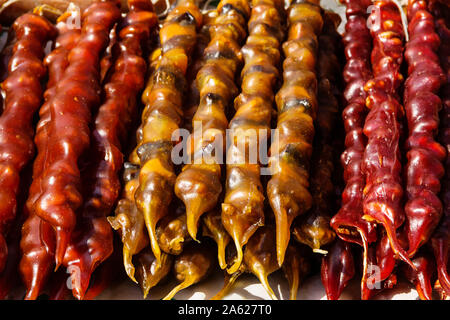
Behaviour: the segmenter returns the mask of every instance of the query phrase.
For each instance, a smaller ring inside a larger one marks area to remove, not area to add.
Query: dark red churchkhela
[[[432,300],[432,295],[434,276],[436,272],[436,266],[435,261],[433,255],[429,252],[428,247],[425,246],[419,250],[412,260],[416,267],[417,271],[412,270],[408,265],[403,264],[401,269],[403,274],[407,279],[410,282],[415,286],[419,296],[423,300]]]
[[[12,26],[16,37],[16,41],[8,67],[8,76],[2,84],[2,88],[5,92],[5,108],[0,118],[0,273],[5,266],[7,255],[7,247],[5,238],[18,209],[17,200],[20,182],[20,173],[27,163],[32,159],[34,152],[32,120],[41,103],[43,96],[43,91],[41,83],[45,76],[47,71],[43,63],[45,44],[56,36],[56,30],[48,20],[36,13],[28,13],[19,17]]]
[[[372,74],[370,62],[371,44],[372,39],[366,24],[366,13],[371,1],[345,0],[347,21],[345,33],[343,39],[345,46],[345,53],[347,60],[343,75],[346,85],[344,95],[347,105],[342,114],[346,133],[345,141],[346,149],[341,157],[341,162],[344,169],[344,178],[346,182],[346,186],[342,194],[342,201],[341,208],[331,221],[331,225],[342,240],[359,244],[364,247],[366,253],[368,243],[376,241],[375,223],[363,220],[363,192],[365,185],[365,176],[361,169],[367,139],[362,131],[367,113],[365,105],[366,93],[363,89],[365,82],[372,78]]]
[[[49,88],[46,92],[46,102],[39,111],[41,116],[35,140],[38,148],[38,155],[33,167],[33,181],[27,203],[28,218],[23,225],[21,247],[23,254],[20,266],[20,270],[27,289],[26,299],[36,299],[51,270],[55,252],[55,239],[50,222],[69,222],[65,226],[75,227],[74,208],[80,205],[78,158],[89,143],[89,130],[90,108],[99,102],[99,58],[107,43],[110,28],[120,15],[116,2],[112,1],[98,1],[91,5],[83,14],[83,31],[80,36],[77,31],[66,26],[66,31],[61,29],[57,47],[47,59],[50,71]],[[63,238],[66,243],[61,247],[57,263],[61,262],[69,236],[64,233]],[[47,222],[44,208],[48,208],[54,215]],[[56,206],[47,207],[51,202]],[[63,230],[58,228],[60,236]],[[55,210],[62,207],[63,211]]]
[[[346,286],[349,280],[353,278],[355,274],[355,269],[352,251],[349,243],[337,238],[328,251],[328,254],[322,258],[321,271],[321,279],[326,291],[327,299],[330,300],[337,300]]]
[[[408,27],[410,39],[406,46],[405,58],[408,63],[408,77],[405,83],[404,103],[408,124],[409,135],[406,144],[408,162],[406,168],[406,180],[407,202],[405,206],[406,222],[406,232],[409,244],[408,253],[412,258],[421,245],[427,242],[442,216],[442,204],[438,196],[441,187],[440,180],[444,174],[444,169],[442,163],[446,155],[446,150],[434,139],[438,132],[439,120],[439,112],[441,108],[441,101],[438,94],[440,87],[446,80],[442,70],[436,53],[439,47],[440,41],[435,29],[433,16],[427,11],[427,2],[423,0],[410,0],[408,6]]]
[[[100,0],[89,6],[83,14],[83,26],[81,35],[77,44],[68,55],[69,63],[63,77],[57,85],[55,95],[50,103],[50,108],[52,116],[49,126],[49,134],[47,148],[48,156],[47,160],[49,164],[44,170],[41,177],[42,191],[32,208],[39,217],[50,224],[54,230],[56,238],[55,261],[57,267],[61,264],[72,232],[76,223],[76,211],[82,205],[81,182],[78,161],[83,153],[89,148],[90,134],[91,113],[100,102],[100,56],[108,43],[110,29],[120,16],[120,12],[117,1]]]
[[[66,13],[58,19],[57,28],[59,33],[55,43],[55,49],[45,58],[44,62],[48,68],[49,78],[47,84],[47,89],[44,94],[45,102],[41,107],[39,111],[40,119],[37,126],[35,138],[35,143],[37,148],[38,154],[33,164],[33,180],[29,192],[29,196],[26,205],[26,213],[30,215],[24,224],[23,231],[27,235],[22,238],[21,244],[23,253],[23,257],[20,267],[23,279],[28,289],[26,297],[30,299],[36,298],[40,291],[42,286],[51,270],[54,257],[54,240],[48,237],[48,231],[51,231],[49,225],[32,212],[32,205],[40,194],[41,186],[40,179],[43,169],[46,164],[47,152],[43,152],[46,148],[48,141],[48,133],[51,116],[50,103],[55,94],[57,84],[62,78],[67,67],[68,63],[67,55],[77,42],[80,35],[80,28],[75,25],[68,25],[69,18],[75,21],[79,18],[78,10],[73,10],[69,7]]]
[[[407,254],[398,241],[396,231],[405,222],[405,214],[403,208],[403,191],[401,175],[401,160],[399,141],[401,133],[401,123],[404,117],[404,111],[400,101],[398,90],[403,80],[400,69],[403,58],[403,44],[404,34],[400,11],[394,2],[387,0],[381,0],[374,3],[375,8],[369,18],[370,30],[374,40],[371,58],[374,78],[368,81],[364,88],[367,92],[366,106],[370,109],[364,127],[364,133],[368,139],[363,159],[362,169],[366,177],[366,183],[363,203],[364,219],[381,224],[386,231],[392,249],[397,257],[414,267]]]
[[[439,140],[445,148],[447,152],[447,157],[444,164],[445,170],[445,175],[442,181],[441,197],[443,204],[443,216],[439,225],[431,238],[431,243],[436,260],[439,282],[446,295],[450,297],[450,277],[448,273],[449,268],[448,264],[449,260],[450,240],[450,145],[450,53],[450,21],[445,18],[450,16],[450,8],[433,0],[431,3],[433,13],[436,17],[436,30],[441,40],[441,45],[438,52],[440,59],[441,65],[446,75],[447,82],[441,89],[441,96],[443,107],[441,114],[441,126],[439,136]]]
[[[112,230],[106,218],[111,211],[119,195],[120,189],[120,182],[118,174],[122,167],[123,161],[122,147],[127,140],[127,133],[133,120],[136,116],[137,96],[144,86],[144,80],[146,73],[146,62],[143,56],[143,48],[149,40],[151,30],[158,22],[151,3],[147,0],[129,0],[128,5],[130,10],[120,27],[118,45],[120,52],[112,70],[110,79],[104,88],[106,97],[104,103],[99,109],[95,123],[89,155],[90,160],[87,167],[82,174],[82,182],[85,187],[83,195],[84,205],[77,221],[77,225],[64,257],[64,264],[72,271],[73,293],[78,299],[82,299],[89,285],[89,279],[95,268],[109,257],[113,250],[113,237]]]
[[[41,107],[39,111],[40,119],[37,125],[35,140],[38,154],[33,164],[33,179],[26,204],[25,213],[29,215],[23,227],[23,231],[26,236],[22,236],[21,245],[23,256],[20,267],[23,280],[28,289],[26,297],[31,299],[36,298],[40,291],[41,287],[51,270],[54,257],[54,243],[53,239],[48,237],[47,231],[51,231],[49,225],[32,212],[32,205],[40,194],[41,186],[40,179],[43,169],[46,164],[47,152],[43,152],[47,147],[49,125],[51,117],[50,102],[55,94],[56,89],[56,85],[62,78],[68,63],[67,57],[68,53],[78,41],[80,34],[80,28],[75,26],[69,26],[67,22],[70,17],[75,22],[79,15],[77,11],[69,8],[67,12],[59,18],[56,26],[59,33],[55,43],[55,49],[45,58],[44,63],[47,66],[49,75],[47,85],[47,89],[44,94],[45,103]]]

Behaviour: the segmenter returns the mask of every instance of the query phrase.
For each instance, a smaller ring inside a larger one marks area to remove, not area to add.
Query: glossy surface
[[[50,92],[49,105],[41,108],[40,128],[43,133],[36,135],[39,155],[42,162],[35,163],[32,186],[27,204],[29,216],[24,225],[21,246],[24,255],[21,262],[21,272],[28,289],[26,299],[36,299],[52,266],[53,259],[58,266],[62,261],[71,233],[75,226],[75,210],[81,206],[80,177],[77,160],[89,145],[89,135],[90,109],[98,103],[99,78],[98,63],[100,54],[107,44],[109,29],[119,17],[119,9],[114,1],[95,3],[84,12],[83,19],[84,30],[73,48],[66,47],[65,50],[70,50],[66,58],[61,56],[62,62],[66,64],[66,70],[55,84],[54,92]]]
[[[441,85],[445,83],[446,78],[441,68],[437,54],[440,42],[438,35],[434,32],[434,19],[427,9],[427,2],[422,0],[410,0],[408,6],[408,27],[410,39],[406,45],[405,59],[408,63],[408,77],[405,83],[404,101],[409,133],[406,143],[407,157],[408,161],[406,167],[406,191],[407,201],[405,205],[406,222],[405,229],[408,239],[408,253],[412,258],[418,249],[430,238],[442,215],[442,203],[438,196],[441,187],[440,180],[444,175],[444,168],[442,164],[447,152],[436,140],[439,124],[439,112],[442,105],[438,94]]]
[[[317,97],[317,81],[316,68],[318,45],[318,36],[322,29],[323,21],[319,1],[293,1],[287,11],[288,32],[287,39],[283,44],[282,48],[286,58],[283,62],[283,85],[276,95],[275,99],[278,111],[277,126],[279,137],[278,143],[273,143],[270,148],[270,158],[269,163],[271,178],[267,185],[267,194],[270,204],[275,216],[277,240],[278,263],[282,263],[284,254],[290,238],[290,227],[294,218],[310,209],[312,204],[312,198],[309,188],[310,160],[312,153],[312,145],[315,131],[313,121],[315,120],[318,106]]]
[[[402,248],[397,238],[396,231],[405,221],[405,215],[403,205],[404,190],[402,184],[401,169],[402,169],[400,148],[401,124],[404,118],[404,112],[399,95],[399,88],[403,81],[403,77],[400,71],[400,66],[403,60],[404,36],[401,16],[397,6],[393,1],[386,0],[374,2],[377,10],[373,10],[369,19],[371,26],[370,30],[373,38],[373,48],[371,56],[373,73],[374,77],[365,84],[364,88],[367,92],[366,105],[370,110],[364,126],[364,133],[368,140],[363,159],[362,169],[366,177],[366,183],[363,203],[364,219],[381,224],[385,229],[395,255],[407,263],[412,264],[404,248]]]
[[[186,209],[188,230],[192,238],[196,239],[197,235],[198,222],[202,214],[215,208],[222,190],[221,179],[221,167],[220,162],[224,159],[216,159],[212,149],[216,149],[224,154],[225,148],[225,131],[228,126],[226,111],[233,98],[237,95],[238,90],[234,82],[235,77],[242,63],[242,55],[240,47],[246,36],[246,24],[250,11],[248,2],[241,0],[223,0],[217,6],[217,16],[211,24],[210,30],[210,41],[204,52],[204,64],[198,72],[196,80],[199,93],[200,102],[192,121],[193,132],[187,142],[187,152],[192,164],[186,164],[176,180],[175,187],[175,194],[184,202]],[[201,128],[196,131],[195,124],[201,124]]]
[[[336,149],[333,145],[335,139],[339,136],[337,124],[339,120],[340,108],[337,95],[341,80],[341,69],[337,54],[340,50],[341,37],[336,30],[341,18],[332,12],[325,12],[323,16],[324,24],[322,32],[318,39],[319,48],[317,61],[318,93],[318,106],[316,122],[316,131],[313,143],[313,151],[311,161],[315,165],[311,168],[310,189],[313,200],[312,207],[309,211],[294,228],[295,239],[311,247],[314,252],[326,253],[326,246],[335,240],[335,232],[330,226],[330,220],[335,209],[333,205],[335,201],[334,199],[335,187],[333,179],[336,169],[334,162]]]
[[[193,285],[205,279],[211,272],[215,265],[215,257],[213,253],[214,251],[210,245],[206,243],[191,242],[189,245],[187,245],[181,254],[175,258],[173,270],[176,278],[180,283],[167,294],[162,300],[169,300],[173,298],[177,292]]]
[[[226,179],[225,196],[222,206],[222,221],[223,225],[232,238],[237,249],[238,257],[236,264],[230,267],[230,273],[234,273],[239,267],[242,256],[242,248],[258,228],[264,224],[264,192],[260,176],[260,160],[257,155],[255,160],[254,152],[260,152],[260,139],[263,137],[270,140],[271,118],[276,86],[280,79],[279,71],[281,43],[284,37],[283,19],[285,15],[282,1],[254,0],[248,25],[249,36],[241,50],[245,62],[241,75],[241,92],[234,101],[235,113],[229,124],[229,134],[233,137],[227,152]]]
[[[444,165],[446,172],[442,181],[442,186],[441,197],[443,205],[443,216],[439,225],[431,238],[431,243],[434,253],[436,261],[438,274],[439,284],[447,296],[450,296],[449,254],[450,248],[450,155],[450,63],[449,59],[450,53],[450,26],[448,18],[450,15],[450,9],[432,0],[431,4],[436,6],[431,9],[436,18],[436,30],[441,39],[441,44],[438,53],[442,67],[446,75],[447,82],[442,88],[440,94],[443,106],[440,117],[441,123],[439,133],[439,142],[443,145],[447,152],[447,156],[445,160]]]
[[[327,255],[322,258],[321,273],[322,282],[325,288],[328,300],[337,300],[348,283],[355,275],[355,269],[353,257],[350,244],[340,239],[337,239],[330,248]]]
[[[364,83],[372,77],[372,72],[370,62],[370,57],[372,45],[372,40],[369,30],[366,25],[367,11],[370,1],[345,0],[347,21],[343,38],[347,62],[343,71],[343,76],[346,83],[344,95],[347,104],[342,114],[346,133],[345,142],[346,148],[341,157],[341,163],[344,169],[344,179],[346,183],[345,189],[343,190],[341,208],[331,220],[331,225],[342,240],[359,244],[367,249],[368,243],[376,241],[375,223],[363,220],[363,192],[365,185],[365,175],[361,168],[367,140],[363,132],[363,128],[368,110],[365,106],[366,93],[363,89]]]
[[[141,132],[137,137],[138,141],[136,151],[141,167],[139,175],[139,185],[135,195],[136,205],[144,217],[152,248],[155,257],[159,262],[161,253],[156,234],[156,228],[158,221],[166,215],[173,196],[173,188],[176,178],[171,157],[173,143],[171,139],[173,133],[177,130],[181,123],[183,115],[183,101],[187,85],[185,76],[195,44],[197,29],[202,25],[202,15],[193,0],[183,0],[169,13],[160,31],[159,36],[161,48],[161,58],[157,67],[152,75],[142,96],[142,100],[145,105],[142,115]]]
[[[16,39],[8,66],[8,75],[1,85],[5,93],[5,107],[0,118],[0,244],[0,273],[5,266],[7,257],[7,246],[5,238],[19,208],[17,201],[19,190],[21,172],[34,155],[35,149],[33,141],[34,129],[32,125],[32,120],[40,105],[43,97],[43,89],[40,82],[44,80],[47,71],[43,61],[45,44],[56,36],[56,30],[47,19],[37,14],[31,13],[20,16],[14,23],[12,27],[14,31]]]
[[[121,189],[119,174],[123,164],[123,145],[127,143],[128,132],[137,114],[138,95],[143,88],[147,69],[144,54],[144,50],[149,40],[152,29],[156,26],[157,18],[151,5],[146,0],[128,0],[130,10],[119,26],[117,47],[119,52],[110,72],[110,77],[104,86],[105,98],[97,113],[89,151],[90,158],[82,172],[83,196],[84,203],[77,220],[77,224],[70,240],[64,258],[64,265],[71,270],[78,270],[72,273],[73,290],[75,298],[82,299],[89,285],[90,276],[98,265],[107,259],[113,250],[113,236],[111,227],[106,218],[110,213],[115,205]]]

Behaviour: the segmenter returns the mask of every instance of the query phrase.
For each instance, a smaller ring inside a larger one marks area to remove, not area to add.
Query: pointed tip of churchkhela
[[[400,244],[395,231],[392,226],[385,226],[391,247],[396,257],[403,261],[410,266],[413,270],[417,271],[416,267],[409,257],[407,253],[402,247]]]
[[[227,268],[226,249],[231,240],[231,238],[228,233],[225,229],[222,223],[220,210],[213,210],[205,214],[202,220],[203,226],[202,230],[203,236],[213,238],[217,245],[217,253],[218,261],[219,265],[222,270]]]
[[[135,278],[135,268],[132,262],[132,256],[130,250],[126,247],[128,246],[123,246],[123,262],[125,270],[127,275],[133,282],[138,283],[136,279]]]
[[[409,281],[411,283],[415,286],[420,299],[423,300],[432,300],[433,288],[433,279],[435,275],[436,269],[436,265],[435,260],[431,253],[426,248],[422,248],[414,258],[413,261],[417,269],[417,271],[412,270],[408,265],[403,265],[402,269],[405,276]]]
[[[192,239],[198,242],[200,241],[197,239],[198,227],[198,222],[200,217],[203,213],[201,209],[201,200],[200,198],[196,198],[185,202],[186,207],[187,227],[188,232]]]
[[[149,202],[142,205],[138,205],[138,206],[143,214],[147,231],[148,231],[148,236],[150,241],[150,245],[157,262],[159,266],[161,262],[161,250],[159,245],[157,236],[156,231],[156,225],[159,220],[158,214],[155,213],[156,208],[151,205],[151,200],[146,200]]]
[[[157,262],[158,266],[162,265],[161,264],[161,251],[157,238],[156,231],[156,227],[154,223],[153,222],[149,230],[150,243],[152,250]]]
[[[217,242],[218,252],[217,256],[218,258],[218,262],[221,269],[226,269],[227,265],[226,260],[226,247],[229,241],[230,240],[228,240],[224,238],[220,238]]]
[[[194,284],[195,283],[195,279],[191,277],[187,277],[185,280],[171,290],[162,300],[170,300],[180,291]]]
[[[215,255],[212,250],[212,246],[208,242],[204,241],[200,244],[196,242],[191,241],[188,246],[186,246],[182,253],[176,257],[173,268],[176,278],[182,282],[170,291],[169,294],[164,297],[163,300],[169,300],[181,290],[195,284],[204,279],[210,274],[216,262]]]
[[[327,255],[322,258],[321,273],[321,277],[326,293],[328,300],[338,300],[348,283],[355,275],[355,271],[353,258],[350,246],[347,242],[337,239],[330,249]]]
[[[144,299],[146,299],[151,288],[155,286],[163,279],[168,275],[171,269],[173,261],[173,257],[170,255],[163,252],[161,258],[161,264],[159,267],[152,251],[148,248],[142,251],[138,254],[137,263],[137,279],[142,289]]]
[[[286,253],[284,262],[282,267],[281,267],[284,274],[287,279],[289,286],[289,300],[297,300],[297,296],[299,288],[301,282],[307,275],[311,271],[311,266],[310,262],[312,254],[310,248],[306,246],[295,242],[291,242],[288,246]]]
[[[87,291],[89,287],[91,276],[91,271],[83,267],[81,263],[76,262],[69,265],[67,269],[70,274],[71,280],[72,289],[72,293],[75,298],[79,300],[83,300]]]
[[[244,262],[246,269],[256,276],[258,278],[271,299],[278,300],[277,296],[274,293],[268,282],[268,276],[274,272],[280,269],[280,268],[277,262],[276,253],[276,249],[273,245],[276,237],[276,232],[274,227],[269,224],[258,229],[255,233],[249,240],[245,248],[244,257]]]
[[[284,261],[286,252],[290,239],[290,225],[286,211],[284,207],[280,206],[275,208],[274,213],[276,221],[276,245],[277,261],[279,266],[281,267]]]
[[[57,271],[60,265],[63,263],[65,254],[67,249],[71,233],[69,233],[65,230],[59,227],[55,229],[56,240],[55,257],[55,267],[54,271]]]
[[[222,288],[216,295],[211,298],[211,300],[221,300],[229,291],[232,287],[235,282],[243,272],[239,270],[238,271],[232,274],[228,274],[228,272],[224,272],[224,284]]]
[[[224,227],[233,240],[237,251],[237,256],[232,266],[228,270],[229,274],[235,273],[239,268],[242,263],[244,257],[243,248],[252,237],[264,224],[264,213],[263,211],[253,207],[243,209],[239,209],[232,205],[227,203],[222,203],[222,214],[221,216]],[[275,241],[275,235],[274,237],[274,243]]]
[[[233,274],[237,272],[241,266],[243,259],[243,249],[237,236],[233,235],[234,242],[237,254],[235,260],[234,260],[232,265],[227,269],[228,274]]]
[[[410,266],[413,270],[417,270],[415,266],[409,257],[405,249],[401,245],[397,237],[395,225],[391,221],[387,221],[385,213],[377,216],[382,219],[377,219],[371,215],[365,214],[362,218],[369,221],[374,220],[382,224],[386,232],[386,234],[389,240],[390,245],[396,257],[404,262]],[[370,207],[375,207],[374,206],[367,206],[371,212]]]
[[[50,270],[44,270],[40,267],[32,266],[31,269],[31,273],[26,273],[22,272],[23,279],[26,287],[26,292],[23,300],[36,300],[41,292],[48,276]],[[25,268],[24,267],[24,263],[25,262],[21,261],[21,269]]]
[[[269,296],[272,300],[278,300],[278,298],[273,291],[268,281],[268,275],[264,273],[258,273],[257,275],[260,282]]]

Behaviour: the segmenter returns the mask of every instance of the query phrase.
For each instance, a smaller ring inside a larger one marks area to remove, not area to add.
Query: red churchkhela
[[[85,202],[64,258],[64,264],[71,270],[78,271],[72,273],[73,291],[75,297],[82,299],[89,285],[89,279],[95,268],[109,257],[113,250],[113,237],[112,230],[106,218],[113,208],[119,195],[120,187],[119,171],[123,164],[122,146],[126,143],[127,133],[137,112],[138,95],[144,86],[144,80],[147,68],[143,52],[144,47],[149,40],[151,31],[158,21],[150,1],[144,0],[128,0],[130,11],[123,22],[119,34],[119,43],[120,53],[114,65],[110,80],[105,86],[106,99],[99,109],[92,137],[91,149],[89,153],[91,160],[82,174],[82,180],[87,187],[83,195]]]

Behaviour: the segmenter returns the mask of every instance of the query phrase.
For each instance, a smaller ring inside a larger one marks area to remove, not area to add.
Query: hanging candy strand
[[[107,259],[113,250],[113,234],[106,217],[110,213],[118,198],[120,189],[119,171],[122,167],[123,161],[122,146],[126,143],[127,133],[137,113],[138,95],[144,86],[144,80],[146,73],[146,63],[144,57],[144,47],[148,42],[152,29],[156,26],[157,18],[150,1],[144,0],[128,0],[129,12],[119,26],[118,39],[118,47],[120,51],[113,67],[109,81],[104,85],[105,97],[104,103],[100,106],[95,122],[87,167],[82,174],[82,181],[85,186],[83,194],[84,204],[77,221],[77,225],[68,246],[64,259],[64,264],[69,270],[73,270],[72,276],[74,285],[72,290],[76,298],[82,299],[89,285],[90,276],[98,265]]]

